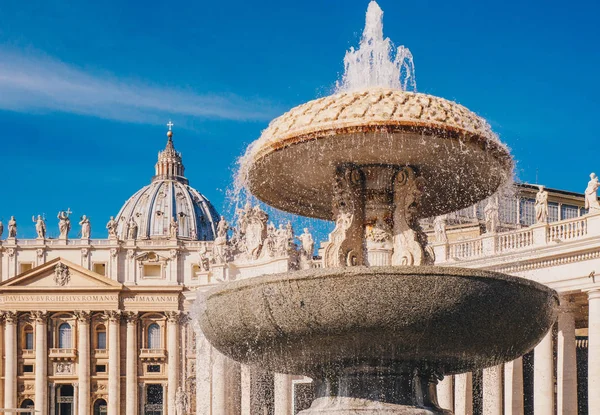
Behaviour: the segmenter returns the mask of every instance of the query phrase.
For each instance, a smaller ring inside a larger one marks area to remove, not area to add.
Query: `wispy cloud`
[[[166,116],[176,115],[203,118],[241,120],[268,120],[279,112],[270,103],[263,100],[248,100],[232,94],[198,94],[191,91],[177,90],[160,86],[122,79],[112,75],[89,73],[52,58],[38,55],[34,56],[0,49],[0,109],[24,112],[58,111],[88,115],[108,119],[132,122],[163,122]]]

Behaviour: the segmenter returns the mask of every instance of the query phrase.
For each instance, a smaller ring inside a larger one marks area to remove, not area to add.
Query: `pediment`
[[[146,252],[136,257],[136,260],[142,263],[147,264],[155,263],[158,264],[165,264],[169,259],[169,258],[161,256],[154,252]]]
[[[5,281],[0,284],[0,291],[29,288],[34,289],[87,290],[100,289],[121,290],[122,284],[61,258],[57,258]]]

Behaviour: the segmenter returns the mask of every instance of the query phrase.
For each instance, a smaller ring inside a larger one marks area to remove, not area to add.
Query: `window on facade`
[[[156,384],[147,385],[146,393],[145,414],[148,415],[162,415],[163,395],[163,389],[162,385]]]
[[[154,323],[153,323],[148,326],[148,338],[147,342],[148,346],[148,349],[159,349],[161,344],[160,339],[160,328],[158,324]]]
[[[535,208],[535,199],[520,199],[520,223],[527,226],[533,225],[536,221]]]
[[[106,400],[102,399],[99,399],[95,401],[94,406],[94,415],[106,415],[107,413],[107,404]]]
[[[103,325],[99,325],[96,329],[96,348],[98,349],[102,349],[102,350],[106,349],[106,327]]]
[[[567,205],[562,204],[564,205],[561,205],[561,219],[570,219],[575,218],[579,216],[579,207],[575,206]]]
[[[72,329],[69,324],[65,322],[60,325],[58,331],[58,348],[64,349],[72,347]]]
[[[34,348],[34,335],[32,326],[28,325],[27,325],[24,330],[24,349],[29,350],[33,350]]]
[[[106,365],[96,365],[96,373],[106,373]]]
[[[33,264],[30,262],[26,262],[24,263],[20,263],[19,266],[19,273],[23,273],[32,269],[33,268]]]
[[[34,366],[30,364],[26,364],[28,365],[23,365],[23,373],[33,373],[34,369]]]
[[[144,271],[144,277],[147,278],[161,278],[162,271],[161,265],[144,265],[143,269]]]
[[[105,276],[106,276],[106,263],[93,263],[93,271],[98,274]]]
[[[559,207],[558,203],[553,202],[549,202],[548,205],[548,222],[555,222],[559,220]]]
[[[160,373],[160,365],[147,365],[147,372],[150,373]]]
[[[20,407],[20,408],[27,409],[33,409],[34,407],[34,402],[30,399],[25,399],[22,403]]]

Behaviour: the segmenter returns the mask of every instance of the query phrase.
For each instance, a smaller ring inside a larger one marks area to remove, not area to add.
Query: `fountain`
[[[346,75],[336,94],[301,105],[274,120],[244,156],[240,176],[252,194],[269,205],[296,214],[335,221],[335,227],[323,249],[323,268],[270,275],[226,283],[204,295],[198,317],[204,335],[216,349],[237,361],[281,373],[300,374],[313,378],[318,398],[302,415],[331,414],[451,414],[437,405],[436,384],[445,375],[471,371],[510,361],[532,349],[556,320],[557,293],[541,284],[502,274],[478,270],[433,266],[434,256],[419,225],[419,219],[455,211],[487,198],[512,178],[513,162],[509,152],[483,119],[452,101],[405,90],[415,79],[409,52],[401,47],[395,59],[390,58],[390,41],[383,39],[381,9],[371,1],[360,50],[347,52]]]

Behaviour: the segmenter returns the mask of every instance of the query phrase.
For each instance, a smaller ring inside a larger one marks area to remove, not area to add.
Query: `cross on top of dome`
[[[159,180],[174,180],[187,183],[187,180],[184,176],[184,168],[181,154],[175,150],[172,138],[173,134],[172,128],[174,124],[170,119],[167,124],[168,130],[167,134],[168,140],[165,149],[158,153],[158,161],[155,167],[155,175],[152,181]]]

